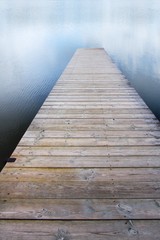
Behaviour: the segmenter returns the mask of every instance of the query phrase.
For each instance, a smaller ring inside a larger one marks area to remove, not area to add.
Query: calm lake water
[[[160,103],[159,99],[160,93],[160,0],[70,0],[0,0],[0,156],[1,160],[7,157],[11,154],[33,118],[73,54],[77,48],[86,47],[104,47],[113,60],[137,90],[158,118],[160,119]]]

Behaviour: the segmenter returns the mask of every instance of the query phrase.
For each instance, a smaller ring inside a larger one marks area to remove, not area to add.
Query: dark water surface
[[[132,83],[154,113],[160,120],[160,100],[159,102],[160,91],[160,1],[158,0],[73,0],[0,0],[0,154],[1,164],[3,159],[9,157],[43,102],[76,49],[83,47],[104,47],[115,62],[125,75]]]

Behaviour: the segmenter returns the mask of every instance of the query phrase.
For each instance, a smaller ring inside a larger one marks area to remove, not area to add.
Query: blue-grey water
[[[160,93],[160,0],[26,0],[0,0],[0,157],[1,161],[10,156],[22,136],[56,81],[77,48],[86,47],[104,47],[113,60],[137,90],[157,117],[160,119],[160,103],[159,99]]]

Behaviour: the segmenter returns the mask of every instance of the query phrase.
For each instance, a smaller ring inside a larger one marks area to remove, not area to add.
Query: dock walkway
[[[44,103],[14,152],[13,156],[17,158],[16,162],[7,164],[0,175],[0,240],[105,240],[126,240],[130,239],[143,240],[160,240],[160,125],[158,121],[131,85],[114,64],[103,49],[78,49],[60,78]]]

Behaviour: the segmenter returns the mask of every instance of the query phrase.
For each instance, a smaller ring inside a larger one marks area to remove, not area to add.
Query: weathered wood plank
[[[81,181],[63,181],[65,180],[57,181],[44,181],[44,179],[41,181],[23,181],[19,180],[12,182],[13,181],[8,182],[4,181],[2,186],[0,188],[0,199],[7,199],[13,198],[24,199],[26,198],[31,199],[37,198],[41,199],[50,198],[60,199],[58,198],[66,199],[70,199],[93,198],[102,199],[106,198],[123,199],[129,198],[134,199],[132,198],[138,199],[136,198],[143,199],[159,199],[160,193],[160,182],[151,181],[147,182],[133,182],[128,182],[128,180],[119,182],[120,181],[98,181],[100,182],[83,180]],[[62,174],[61,178],[64,176]]]
[[[106,92],[102,93],[103,92],[99,93],[97,92],[93,92],[87,93],[89,92],[82,92],[82,91],[75,93],[73,90],[72,92],[72,96],[76,96],[77,97],[82,96],[80,97],[85,97],[89,95],[90,96],[96,97],[98,96],[103,97],[110,96],[115,97],[122,96],[127,97],[125,96],[136,97],[139,95],[135,92],[118,92],[118,94],[115,90],[115,93],[113,92],[108,91],[106,94]],[[56,96],[63,95],[64,97],[67,96],[65,97],[71,96],[71,92],[67,91],[69,92],[64,93],[66,92],[62,92],[61,95],[59,92],[55,93],[57,92],[52,92],[51,91],[50,96]]]
[[[1,182],[0,191],[0,199],[17,198],[22,199],[29,198],[33,199],[34,198],[69,198],[67,199],[76,198],[76,199],[83,198],[98,198],[96,199],[105,198],[123,198],[121,199],[132,198],[155,199],[159,198],[160,190],[160,182],[159,180],[160,168],[151,168],[147,169],[143,168],[135,169],[134,168],[130,169],[113,169],[109,168],[105,169],[70,169],[66,168],[54,169],[21,169],[12,168],[14,169],[7,168],[2,173],[0,177]]]
[[[159,240],[159,230],[160,220],[149,221],[139,220],[130,221],[132,220],[112,221],[48,221],[40,220],[34,221],[20,221],[16,220],[12,221],[10,220],[6,221],[2,220],[4,221],[0,221],[0,228],[1,236],[3,240],[13,239],[34,240],[53,240],[53,239],[57,240],[64,239],[69,240],[73,239],[80,240],[84,239],[91,240],[126,240],[130,239],[143,240]]]
[[[113,102],[111,101],[116,102],[118,102],[120,100],[123,102],[136,102],[141,103],[145,104],[144,103],[141,99],[137,99],[136,95],[135,97],[129,96],[128,98],[124,96],[104,96],[103,98],[96,96],[93,97],[89,96],[83,96],[79,97],[73,96],[67,96],[69,97],[61,96],[61,95],[58,97],[51,96],[49,95],[45,102],[48,101],[54,101],[52,102],[60,101],[62,102],[75,101],[77,102],[86,101],[87,103],[93,100],[93,102],[110,102],[108,101]]]
[[[45,138],[69,138],[99,138],[112,137],[131,138],[153,138],[160,139],[160,131],[157,130],[153,131],[148,131],[142,130],[138,131],[132,130],[129,131],[125,130],[123,131],[119,130],[114,131],[110,130],[104,131],[101,130],[97,131],[89,130],[91,131],[77,131],[79,130],[72,131],[65,129],[60,131],[56,130],[49,131],[43,130],[32,130],[32,131],[28,129],[28,130],[24,135],[25,138],[30,138],[40,139],[44,137]]]
[[[114,92],[118,93],[123,92],[123,93],[127,92],[130,93],[130,92],[132,93],[136,90],[133,90],[133,89],[129,87],[130,88],[125,87],[125,88],[116,87],[118,88],[113,87],[115,88],[111,87],[113,88],[105,87],[107,88],[103,87],[96,87],[96,89],[93,85],[93,87],[86,88],[88,87],[79,87],[75,88],[70,86],[67,87],[55,86],[53,93],[56,92],[72,92],[70,91],[79,92],[86,92],[90,93],[89,92],[99,93],[103,92],[102,93],[113,92],[114,94]]]
[[[115,131],[119,131],[119,130],[123,131],[127,130],[129,131],[133,130],[137,131],[146,130],[144,131],[158,130],[159,128],[159,123],[147,123],[141,124],[137,123],[133,124],[132,123],[128,124],[106,124],[108,123],[102,124],[82,124],[84,125],[78,124],[55,124],[49,123],[51,124],[39,123],[35,123],[33,122],[31,126],[30,124],[29,130],[43,130],[54,131],[58,130],[59,131],[63,130],[78,131],[111,131],[109,130]]]
[[[21,168],[9,168],[3,170],[0,177],[1,182],[5,181],[20,182],[18,181],[25,182],[45,182],[68,181],[77,182],[75,181],[84,182],[96,182],[94,183],[101,182],[112,183],[112,181],[118,182],[120,183],[124,181],[132,183],[132,182],[141,184],[141,182],[156,182],[160,182],[160,177],[159,179],[160,172],[160,168],[150,168],[146,170],[145,168],[125,168],[127,169],[119,168],[113,168],[115,169],[109,168],[85,168],[87,169],[82,168],[78,169],[70,168],[45,169],[37,168],[39,169],[34,168],[30,169],[27,168],[22,170]]]
[[[79,147],[86,146],[132,146],[130,145],[137,146],[149,146],[153,145],[153,146],[157,145],[160,146],[160,139],[152,138],[115,138],[117,137],[111,138],[98,138],[94,137],[90,138],[53,138],[55,137],[50,138],[46,138],[42,137],[39,139],[31,138],[27,138],[23,137],[19,144],[19,146],[37,146],[41,147],[46,146],[44,147],[51,146],[81,146]]]
[[[127,108],[134,109],[132,108],[140,109],[144,109],[148,108],[145,104],[137,103],[120,103],[119,106],[117,101],[117,103],[115,102],[111,103],[111,102],[106,103],[98,102],[87,102],[89,103],[83,102],[78,102],[80,103],[74,102],[67,102],[65,105],[65,102],[46,102],[43,106],[43,108],[76,108],[76,107],[80,109],[82,108],[86,108],[86,107],[91,109],[95,109],[102,108],[105,110],[105,109],[116,108],[118,104],[118,109],[125,108],[123,109]]]
[[[100,97],[105,97],[109,96],[112,97],[116,97],[120,96],[121,97],[126,95],[126,96],[128,95],[132,97],[136,97],[138,96],[136,92],[135,93],[131,90],[133,89],[127,90],[117,90],[115,87],[114,90],[108,89],[104,90],[106,89],[100,90],[101,89],[94,90],[95,88],[89,90],[85,88],[81,89],[72,89],[71,87],[70,91],[66,89],[64,89],[64,90],[60,88],[61,89],[54,89],[54,92],[50,95],[52,96],[61,95],[65,96],[66,95],[68,97],[69,92],[70,94],[69,96],[71,96],[71,91],[73,92],[73,97],[81,95],[81,97],[91,96],[95,97],[102,96]]]
[[[35,119],[79,119],[83,118],[90,119],[149,119],[157,119],[151,113],[145,114],[146,113],[142,114],[108,114],[78,114],[80,113],[74,114],[57,114],[47,113],[49,114],[44,113],[40,113],[36,115]]]
[[[62,107],[58,109],[59,108],[47,109],[42,107],[39,112],[40,113],[45,113],[50,114],[48,113],[57,114],[115,114],[119,113],[124,114],[147,114],[152,112],[149,109],[145,108],[146,109],[141,108],[135,109],[134,107],[133,109],[127,108],[112,108],[105,109],[101,108],[97,109],[93,109],[85,107],[84,109],[80,108],[67,108],[67,109]]]
[[[105,89],[109,88],[114,88],[118,89],[121,88],[132,89],[132,87],[129,83],[129,81],[127,85],[127,81],[121,81],[123,80],[116,81],[115,80],[113,85],[113,81],[107,81],[102,81],[96,82],[92,80],[92,81],[81,80],[81,81],[69,80],[66,82],[65,83],[62,79],[61,81],[58,81],[56,85],[56,88],[67,88],[71,87],[76,88],[90,88],[92,89],[96,87],[97,88],[102,88],[104,87]],[[106,83],[106,82],[107,82],[107,86]],[[92,86],[91,84],[92,82]]]
[[[58,220],[56,219],[75,220],[83,220],[87,219],[94,220],[99,220],[138,219],[160,219],[160,199],[153,200],[151,199],[7,199],[0,199],[0,219],[51,219]]]
[[[46,126],[51,124],[55,125],[59,124],[60,125],[67,124],[75,125],[73,124],[80,125],[93,125],[91,124],[97,125],[102,124],[102,125],[106,123],[107,124],[119,125],[126,124],[145,124],[149,125],[150,124],[156,124],[159,128],[160,129],[160,124],[158,120],[156,119],[148,118],[150,119],[143,119],[145,118],[139,119],[118,119],[114,118],[110,119],[103,119],[97,118],[96,120],[91,118],[89,119],[66,119],[68,118],[64,119],[39,119],[35,118],[32,122],[33,125],[33,123],[38,125],[40,123],[43,125],[45,122]]]
[[[42,147],[44,148],[34,146],[32,147],[22,147],[18,146],[15,151],[15,154],[32,156],[32,155],[37,156],[41,155],[56,156],[107,156],[159,156],[160,154],[160,147],[158,146],[123,146],[107,147],[108,146],[101,147],[73,147]]]
[[[83,108],[88,109],[86,108],[91,109],[105,109],[103,110],[110,109],[119,109],[119,111],[122,109],[148,109],[147,106],[135,105],[136,106],[131,105],[125,106],[120,104],[117,108],[117,105],[116,104],[112,104],[108,105],[107,104],[103,106],[102,104],[97,104],[93,105],[95,104],[90,105],[84,104],[82,104],[77,106],[77,109],[85,109]],[[75,109],[75,106],[73,105],[67,105],[63,104],[61,105],[54,105],[46,106],[48,105],[43,105],[41,109],[57,109],[55,108],[61,109],[59,108],[66,109]]]
[[[133,167],[137,168],[142,167],[148,168],[153,167],[160,167],[160,163],[159,156],[96,156],[98,157],[92,156],[86,156],[88,157],[82,156],[37,156],[31,155],[33,156],[25,156],[21,155],[17,154],[19,155],[14,155],[12,156],[17,158],[15,163],[8,163],[5,168],[10,167],[12,168],[17,167],[23,168],[22,167],[32,168],[36,167],[37,168],[65,168],[78,168],[99,168],[112,167],[110,168],[119,167]]]
[[[142,104],[140,103],[144,104],[144,103],[133,98],[128,99],[126,98],[115,98],[113,97],[102,99],[94,97],[95,98],[87,97],[89,98],[84,97],[79,99],[75,97],[76,98],[72,98],[66,97],[68,98],[62,98],[59,97],[55,98],[47,98],[45,102],[46,103],[50,104],[53,103],[58,104],[58,102],[62,102],[63,104],[66,103],[70,102],[70,104],[72,103],[77,104],[75,103],[81,104],[81,103],[85,104],[94,103],[100,103],[98,104],[102,103],[102,105],[108,103],[113,103],[111,102],[117,103],[122,102],[120,103],[124,103],[124,105],[131,104],[131,103]],[[127,100],[127,104],[126,102]]]

